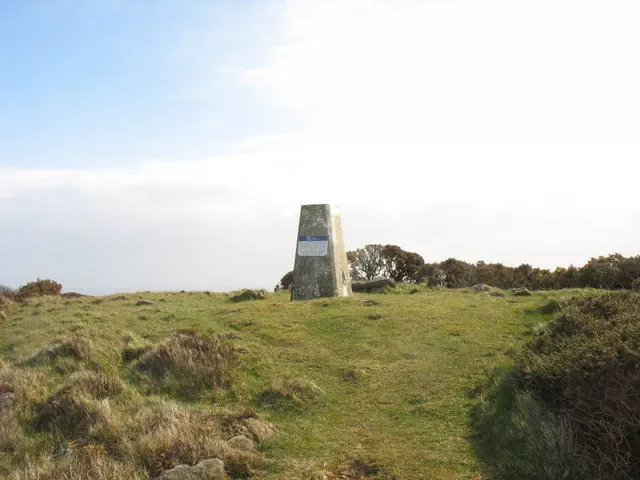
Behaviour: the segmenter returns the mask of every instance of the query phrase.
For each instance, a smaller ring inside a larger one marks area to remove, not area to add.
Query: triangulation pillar
[[[350,273],[344,243],[340,217],[335,209],[326,203],[317,205],[303,205],[301,209],[293,278],[291,289],[291,300],[298,300],[325,297],[352,296]]]

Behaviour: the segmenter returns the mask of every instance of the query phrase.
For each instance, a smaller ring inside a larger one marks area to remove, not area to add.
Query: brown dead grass
[[[194,464],[206,458],[219,458],[224,462],[226,471],[234,478],[248,477],[252,471],[252,466],[259,464],[260,457],[255,453],[237,450],[229,446],[225,440],[226,436],[222,430],[219,417],[213,414],[200,411],[196,412],[183,409],[172,403],[163,402],[148,405],[139,412],[135,419],[136,428],[140,429],[140,435],[134,442],[135,454],[145,465],[152,477],[160,472],[174,467],[179,464]]]
[[[19,471],[15,472],[9,479],[13,480],[138,480],[149,480],[146,472],[134,464],[117,460],[108,455],[102,446],[93,444],[78,448],[62,459],[56,459],[52,457],[43,457]]]
[[[67,383],[55,392],[44,402],[37,407],[37,412],[32,423],[36,429],[67,438],[78,439],[84,439],[94,437],[100,432],[113,427],[114,422],[109,401],[109,397],[122,393],[123,386],[120,380],[100,372],[80,371],[72,374]]]
[[[42,364],[60,357],[65,357],[77,360],[87,360],[90,358],[93,346],[91,341],[84,337],[77,335],[61,341],[58,341],[40,350],[23,362],[26,366],[34,366]]]
[[[141,356],[135,367],[139,371],[150,375],[154,380],[163,379],[165,389],[180,396],[196,396],[204,390],[209,390],[228,387],[232,384],[233,372],[238,363],[238,355],[233,346],[229,342],[220,340],[214,337],[205,337],[195,332],[181,332],[172,336],[164,343],[153,347]]]

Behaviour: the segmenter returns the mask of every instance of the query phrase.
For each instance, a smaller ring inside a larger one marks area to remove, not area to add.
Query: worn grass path
[[[419,288],[412,295],[408,286],[393,293],[364,295],[348,298],[289,303],[287,291],[268,296],[266,300],[235,304],[228,302],[229,295],[199,292],[126,294],[126,298],[111,297],[66,299],[55,297],[30,300],[26,305],[14,305],[0,330],[0,358],[17,363],[55,340],[79,334],[92,340],[97,362],[129,381],[127,370],[117,359],[128,331],[158,343],[177,330],[190,329],[205,333],[234,333],[239,337],[231,341],[246,350],[234,387],[229,391],[216,392],[197,399],[178,399],[201,409],[213,404],[255,408],[277,427],[280,434],[260,445],[267,461],[264,470],[256,478],[311,478],[316,473],[336,471],[356,458],[379,466],[378,478],[395,478],[399,480],[485,478],[470,443],[469,410],[475,400],[474,392],[495,368],[506,365],[538,323],[550,320],[552,315],[538,310],[554,298],[580,293],[575,291],[540,292],[528,297],[498,297],[461,290],[442,291]],[[288,376],[309,378],[325,392],[320,401],[296,408],[262,404],[257,400],[274,379]],[[52,388],[65,377],[65,365],[51,372]],[[138,299],[153,300],[153,306],[136,306]],[[377,305],[364,305],[362,300],[374,300]],[[144,385],[137,384],[132,386],[144,392]]]

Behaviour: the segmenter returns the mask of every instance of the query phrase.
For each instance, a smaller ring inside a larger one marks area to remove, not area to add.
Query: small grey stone
[[[224,464],[222,460],[216,458],[212,458],[203,460],[195,466],[200,469],[203,475],[204,480],[224,480]]]
[[[365,306],[375,306],[380,304],[381,303],[375,300],[365,300],[363,301],[358,301],[359,304]]]
[[[489,285],[485,284],[477,284],[471,287],[471,288],[473,291],[477,293],[482,292],[487,292],[491,291],[491,287]]]
[[[240,450],[251,451],[255,449],[255,446],[253,441],[244,435],[238,435],[233,437],[228,440],[228,444],[233,448]]]
[[[200,468],[190,466],[186,465],[179,465],[171,469],[163,472],[154,480],[202,480],[203,478],[202,472]]]
[[[138,306],[149,306],[153,305],[153,302],[149,300],[140,300],[135,304]]]
[[[514,296],[531,296],[531,292],[526,288],[513,288],[512,291]]]
[[[243,422],[247,429],[256,441],[260,442],[273,436],[274,432],[273,428],[269,425],[257,419],[251,418],[243,420]]]

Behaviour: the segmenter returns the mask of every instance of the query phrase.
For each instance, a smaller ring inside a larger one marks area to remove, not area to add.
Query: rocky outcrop
[[[230,301],[235,303],[254,300],[263,300],[265,297],[265,290],[254,290],[246,289],[241,293],[230,298]]]
[[[268,424],[257,419],[253,418],[248,418],[242,421],[248,432],[253,438],[255,441],[260,442],[273,436],[274,434],[274,429]]]
[[[369,281],[356,281],[352,282],[352,289],[354,292],[373,293],[383,292],[388,288],[396,288],[396,282],[389,278],[379,278]]]
[[[531,296],[531,292],[526,288],[522,287],[524,288],[516,288],[512,289],[512,292],[514,296]]]
[[[227,443],[233,448],[238,450],[251,451],[255,450],[255,445],[253,441],[244,435],[236,435],[228,440]]]
[[[477,293],[484,292],[490,292],[492,289],[489,285],[485,284],[477,284],[473,286],[472,285],[471,290]]]

